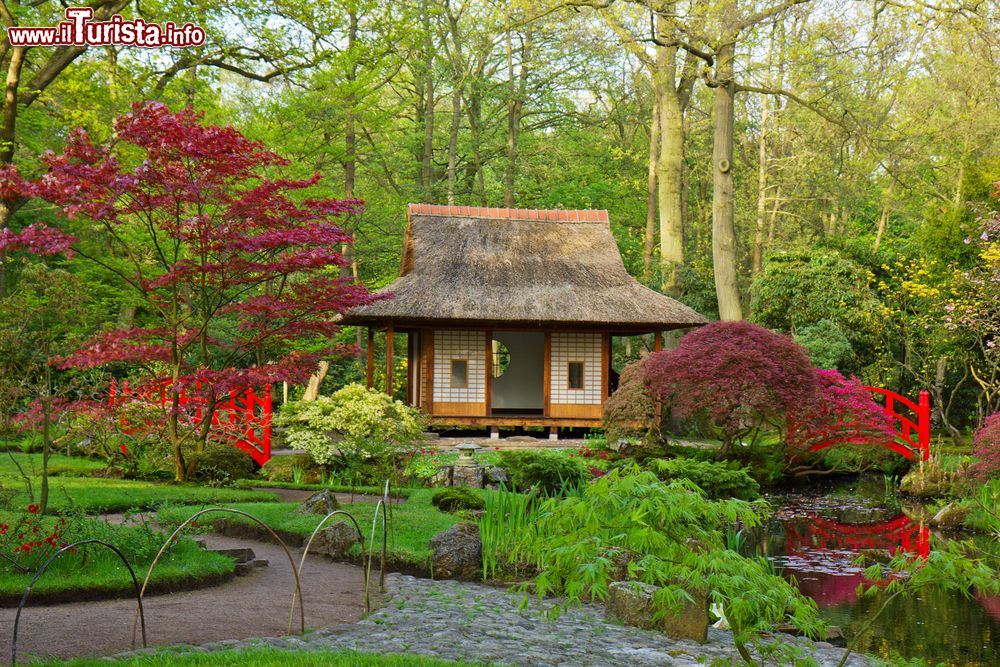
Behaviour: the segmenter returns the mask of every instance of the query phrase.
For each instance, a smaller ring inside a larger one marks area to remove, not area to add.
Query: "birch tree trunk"
[[[732,170],[735,84],[733,79],[734,73],[735,42],[728,38],[726,43],[721,45],[717,52],[716,83],[714,102],[713,185],[713,259],[716,289],[720,319],[724,321],[736,321],[743,319],[737,276],[737,253],[734,214],[734,187]]]
[[[654,74],[654,85],[660,94],[659,108],[660,112],[659,121],[661,137],[659,159],[657,165],[657,178],[658,206],[660,218],[660,252],[661,286],[663,292],[677,294],[681,287],[680,270],[684,262],[682,209],[681,204],[681,186],[683,162],[683,114],[677,92],[676,70],[678,46],[657,46],[656,67]],[[669,44],[671,36],[667,18],[661,14],[657,16],[657,32],[662,43]]]
[[[654,98],[650,128],[649,148],[647,178],[647,201],[646,222],[644,235],[643,273],[644,279],[647,283],[652,280],[653,272],[653,257],[656,239],[657,183],[657,169],[659,146],[659,94],[654,94]]]

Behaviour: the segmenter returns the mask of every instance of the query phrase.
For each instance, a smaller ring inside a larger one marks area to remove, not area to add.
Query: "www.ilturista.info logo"
[[[65,10],[65,20],[52,27],[11,27],[7,29],[9,42],[13,46],[83,46],[113,45],[136,46],[147,48],[200,46],[205,40],[205,30],[189,22],[179,27],[172,22],[167,22],[163,25],[148,23],[140,18],[127,20],[116,14],[107,21],[92,21],[93,9],[89,7],[70,7]]]

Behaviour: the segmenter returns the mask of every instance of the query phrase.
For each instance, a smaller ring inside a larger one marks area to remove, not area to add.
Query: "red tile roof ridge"
[[[609,218],[607,209],[525,209],[501,207],[486,207],[409,203],[408,208],[410,215],[432,216],[439,217],[471,217],[475,218],[548,221],[595,222],[608,222]]]

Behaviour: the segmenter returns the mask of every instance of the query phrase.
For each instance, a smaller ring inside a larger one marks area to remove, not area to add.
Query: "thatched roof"
[[[394,296],[353,310],[343,318],[347,324],[428,324],[433,323],[519,325],[603,325],[620,330],[645,331],[693,326],[707,321],[692,309],[637,282],[627,273],[609,226],[606,210],[537,210],[410,204],[400,277],[384,289]]]

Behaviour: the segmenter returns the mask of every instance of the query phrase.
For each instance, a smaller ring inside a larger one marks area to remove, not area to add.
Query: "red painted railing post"
[[[921,390],[919,394],[918,403],[918,430],[919,444],[922,456],[922,460],[927,461],[930,456],[930,396],[928,390]]]

